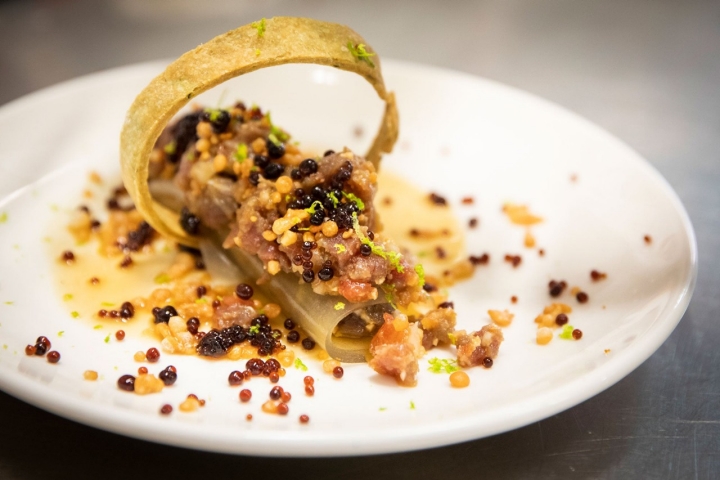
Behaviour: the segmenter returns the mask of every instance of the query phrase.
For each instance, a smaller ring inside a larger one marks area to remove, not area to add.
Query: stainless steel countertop
[[[232,1],[149,0],[105,1],[47,0],[43,1],[0,1],[0,105],[42,87],[87,73],[136,62],[176,56],[219,33],[264,16],[301,15],[347,23],[363,34],[383,56],[447,67],[494,79],[552,100],[604,127],[639,151],[667,178],[685,204],[696,230],[701,264],[696,291],[688,310],[675,332],[648,361],[616,385],[578,406],[540,422],[494,437],[426,451],[360,458],[310,459],[269,459],[211,454],[146,443],[93,429],[46,413],[0,392],[0,478],[84,478],[91,475],[110,479],[141,472],[146,476],[206,479],[227,476],[342,478],[636,478],[703,479],[720,478],[720,124],[720,1],[610,0],[577,2],[570,0],[418,1]]]

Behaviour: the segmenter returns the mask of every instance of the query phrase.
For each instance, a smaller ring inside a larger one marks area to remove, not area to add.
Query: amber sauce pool
[[[123,302],[130,301],[135,305],[139,303],[137,299],[148,296],[153,290],[159,287],[154,281],[158,273],[166,271],[176,256],[176,251],[160,251],[133,255],[133,265],[127,269],[118,267],[122,257],[105,257],[98,252],[98,244],[94,240],[85,245],[76,245],[68,234],[66,242],[53,242],[50,253],[55,259],[54,273],[57,291],[71,315],[81,321],[91,322],[92,328],[102,324],[104,330],[108,328],[113,332],[121,329],[128,333],[140,334],[151,326],[150,315],[141,310],[130,320],[101,318],[96,314],[100,309],[111,310],[118,310]],[[59,259],[62,252],[69,249],[75,254],[75,264],[67,265]],[[96,278],[100,281],[96,284],[91,283],[91,278]]]
[[[450,205],[437,205],[430,200],[430,192],[422,190],[401,177],[386,170],[381,170],[378,179],[378,192],[375,198],[375,204],[383,229],[384,236],[393,239],[399,246],[412,252],[428,274],[438,277],[453,264],[466,257],[463,230]]]
[[[87,322],[89,326],[112,334],[121,329],[132,335],[144,334],[153,337],[151,306],[143,306],[141,299],[146,298],[157,288],[168,286],[155,283],[156,277],[172,265],[177,255],[175,248],[155,245],[155,251],[147,253],[133,253],[133,265],[125,269],[119,266],[123,256],[105,256],[100,253],[98,241],[94,239],[79,246],[68,232],[65,223],[54,226],[52,240],[48,245],[48,254],[53,260],[53,273],[57,292],[70,315],[78,321]],[[439,206],[430,201],[428,192],[418,188],[397,175],[384,171],[379,174],[375,204],[385,236],[392,239],[401,247],[413,253],[429,275],[439,276],[454,263],[465,257],[463,231],[450,206]],[[136,307],[136,315],[128,320],[98,317],[98,310],[118,310],[124,301],[130,301]],[[73,251],[75,262],[69,265],[60,259],[64,250]],[[324,358],[318,347],[318,357]],[[442,255],[438,255],[438,248],[442,249]],[[421,233],[412,234],[413,229]],[[99,281],[92,283],[94,277]]]

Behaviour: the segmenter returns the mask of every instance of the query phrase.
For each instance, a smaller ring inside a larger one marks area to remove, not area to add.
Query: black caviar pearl
[[[313,242],[309,241],[304,241],[301,246],[302,249],[305,250],[311,250],[313,247]]]
[[[246,369],[250,371],[254,377],[255,376],[260,375],[265,365],[264,361],[258,358],[253,358],[248,360],[246,364]]]
[[[180,219],[180,224],[183,230],[187,233],[191,235],[195,235],[198,233],[200,225],[200,219],[196,216],[191,213],[188,209],[184,207],[181,212]]]
[[[275,163],[269,163],[263,170],[263,176],[270,180],[274,180],[278,178],[283,174],[284,168],[282,165]]]
[[[333,150],[329,150],[325,151],[323,156],[326,157],[335,153]]]
[[[214,120],[208,118],[211,124],[213,130],[216,134],[223,133],[227,128],[230,122],[231,117],[228,111],[224,110],[220,110],[215,116]],[[210,115],[207,116],[210,117]]]
[[[255,155],[253,159],[254,164],[258,167],[262,169],[264,169],[270,162],[269,158],[267,156],[261,155]]]
[[[330,267],[325,267],[321,269],[320,269],[318,273],[318,278],[323,281],[327,281],[333,278],[334,274],[334,270]]]
[[[159,375],[159,379],[163,381],[166,386],[171,386],[176,382],[177,378],[177,373],[168,369],[166,369],[161,371]]]
[[[311,259],[313,255],[311,251],[309,250],[303,250],[301,254],[301,257],[305,260],[309,260]]]
[[[299,169],[295,168],[291,170],[291,178],[294,180],[300,180],[303,178],[301,173]]]
[[[371,255],[372,251],[372,249],[369,245],[365,244],[362,244],[360,248],[360,252],[363,256],[367,256]]]
[[[173,306],[168,305],[162,308],[155,307],[152,312],[154,316],[154,323],[168,323],[171,317],[177,316],[178,314],[176,310]]]
[[[284,145],[280,144],[276,144],[268,139],[266,142],[266,146],[268,154],[271,159],[279,159],[285,155],[285,149]]]
[[[251,185],[256,186],[258,185],[260,177],[259,172],[255,171],[250,173],[249,177],[249,181]]]
[[[307,176],[316,173],[318,169],[318,166],[316,161],[312,159],[305,159],[299,164],[300,171],[303,175]]]
[[[253,296],[254,292],[253,288],[249,284],[242,283],[236,286],[236,295],[240,298],[244,300],[249,300]]]
[[[295,343],[299,341],[300,337],[300,336],[299,332],[295,330],[290,330],[292,331],[289,331],[286,337],[287,341],[290,343]]]
[[[309,220],[311,224],[315,226],[319,226],[323,224],[324,222],[325,217],[324,212],[323,212],[319,210],[312,214]]]
[[[327,195],[325,191],[322,187],[318,186],[314,186],[311,191],[311,194],[315,200],[319,200],[321,201],[325,200]]]
[[[193,334],[194,335],[198,333],[198,329],[200,324],[199,319],[196,317],[191,317],[186,323],[187,328],[189,333]]]
[[[284,321],[284,326],[287,330],[291,330],[295,328],[295,324],[293,320],[289,318]]]
[[[301,207],[302,208],[306,209],[311,207],[313,203],[313,199],[311,195],[305,195],[297,199]]]
[[[294,265],[299,266],[303,264],[303,260],[302,256],[298,254],[294,256],[292,261]]]
[[[344,182],[350,179],[352,174],[352,172],[346,169],[342,168],[338,171],[338,172],[335,177],[339,182]]]
[[[118,379],[117,384],[120,389],[126,391],[134,391],[135,381],[135,377],[131,375],[123,375]]]
[[[313,270],[304,270],[302,274],[302,279],[307,283],[311,283],[314,279],[315,275]]]
[[[302,340],[302,345],[304,349],[308,350],[312,350],[315,346],[316,345],[315,341],[308,337]]]
[[[304,269],[308,270],[312,270],[314,267],[314,265],[312,261],[308,260],[304,262],[303,263],[302,265]]]
[[[122,319],[123,318],[131,318],[133,317],[135,312],[134,307],[131,302],[124,302],[121,306],[121,311],[120,311]]]

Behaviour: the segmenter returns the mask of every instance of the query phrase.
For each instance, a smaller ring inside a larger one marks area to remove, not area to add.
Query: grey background
[[[624,380],[583,404],[548,419],[502,435],[458,445],[411,453],[360,458],[312,459],[271,459],[227,456],[179,449],[125,438],[61,419],[0,393],[0,478],[64,478],[149,476],[205,479],[232,476],[334,478],[640,478],[699,479],[720,478],[720,329],[717,322],[720,311],[720,157],[720,3],[707,1],[619,0],[587,1],[556,0],[432,1],[203,1],[177,0],[65,1],[0,1],[0,104],[54,83],[99,70],[147,60],[174,57],[224,31],[264,16],[299,15],[346,23],[362,33],[383,56],[447,67],[494,79],[538,94],[585,116],[633,146],[665,176],[684,202],[696,230],[701,259],[696,293],[681,323],[657,353]]]

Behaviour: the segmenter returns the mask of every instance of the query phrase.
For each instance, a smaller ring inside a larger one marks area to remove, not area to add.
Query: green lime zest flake
[[[260,49],[255,49],[255,56],[258,57],[262,54],[261,53]]]
[[[110,336],[109,334],[105,337],[104,341],[105,343],[109,343],[110,341]]]
[[[267,19],[263,18],[258,22],[252,22],[251,27],[256,29],[258,38],[262,38],[263,37],[266,30],[266,20]]]
[[[562,332],[559,335],[560,338],[568,340],[573,338],[572,336],[572,332],[574,329],[573,325],[566,324],[563,328]]]
[[[63,331],[59,331],[57,334],[58,337],[62,337],[65,332]]]
[[[69,293],[67,293],[63,295],[63,299],[64,301],[68,301],[73,299],[73,295]]]
[[[435,373],[445,373],[449,374],[459,370],[456,360],[450,359],[441,359],[436,357],[428,360],[429,366],[428,371]]]
[[[166,273],[159,273],[154,279],[154,283],[159,284],[165,284],[170,282],[170,278],[168,274]]]
[[[270,133],[277,141],[282,142],[286,142],[290,139],[290,135],[283,130],[272,122],[271,113],[268,111],[265,117],[270,126]],[[277,145],[276,141],[270,140]]]
[[[360,228],[358,217],[356,212],[353,212],[353,227],[358,237],[361,241],[361,243],[365,244],[371,247],[371,252],[385,259],[387,259],[391,266],[400,273],[404,273],[404,268],[400,262],[402,256],[400,253],[392,251],[387,251],[382,247],[377,245],[364,234]]]
[[[72,317],[74,318],[78,318],[80,317],[80,313],[76,311],[72,311],[71,314]]]
[[[424,268],[422,264],[417,264],[414,269],[417,274],[419,278],[419,284],[422,288],[425,284],[425,273]]]
[[[239,143],[237,146],[236,150],[233,155],[234,159],[239,163],[243,163],[248,157],[248,149],[247,144],[243,143]]]
[[[200,303],[207,304],[208,304],[208,300],[207,299],[203,297],[204,298],[199,298],[195,300],[196,305],[197,304],[202,304]]]
[[[96,325],[92,328],[95,329],[101,329],[103,326],[99,324],[97,325]]]
[[[416,408],[415,403],[412,401],[410,401],[410,409],[413,410]]]
[[[283,144],[282,143],[279,139],[274,133],[270,133],[268,136],[268,140],[274,144],[276,146],[280,146]]]
[[[10,305],[8,306],[14,305],[14,302],[12,301],[5,301],[5,303],[4,301],[5,305]]]
[[[341,302],[337,302],[334,306],[334,309],[340,311],[338,310],[343,310],[345,307],[345,303]]]
[[[300,358],[296,358],[294,362],[294,367],[302,371],[307,371],[308,369],[308,367],[304,364]]]
[[[0,224],[3,223],[7,222],[8,218],[8,216],[7,212],[4,212],[0,214]]]
[[[343,197],[344,197],[351,202],[353,202],[357,205],[361,212],[365,209],[365,205],[363,201],[358,197],[352,193],[347,193],[343,191],[342,193]]]
[[[341,244],[337,243],[339,244],[334,244],[334,246],[336,249],[337,253],[342,253],[346,252],[347,249],[346,249],[345,245]]]
[[[249,333],[254,334],[256,334],[255,335],[259,333],[259,329],[260,329],[259,325],[254,325],[249,328]]]
[[[454,333],[448,333],[448,337],[452,345],[456,345],[457,337]]]
[[[175,141],[171,141],[163,147],[163,151],[168,155],[172,155],[176,153],[176,143]]]
[[[101,306],[112,307],[116,304],[112,302],[103,301],[105,302],[101,302]]]
[[[352,41],[348,41],[347,47],[350,52],[357,60],[366,62],[370,66],[374,68],[376,66],[373,62],[370,57],[377,55],[373,52],[368,52],[365,45],[361,43],[355,46],[353,45]]]
[[[310,205],[312,206],[304,210],[309,214],[312,215],[319,209],[324,209],[323,203],[318,200],[316,200]],[[299,220],[296,216],[295,219],[296,220],[300,221]]]
[[[331,192],[327,194],[327,197],[332,201],[333,205],[333,207],[337,207],[338,203],[339,205],[339,200],[332,190]]]
[[[385,411],[388,409],[385,407],[379,407],[379,411]]]
[[[218,120],[223,111],[223,109],[218,108],[214,109],[210,108],[206,108],[204,111],[208,114],[208,117],[211,122],[214,122]]]

